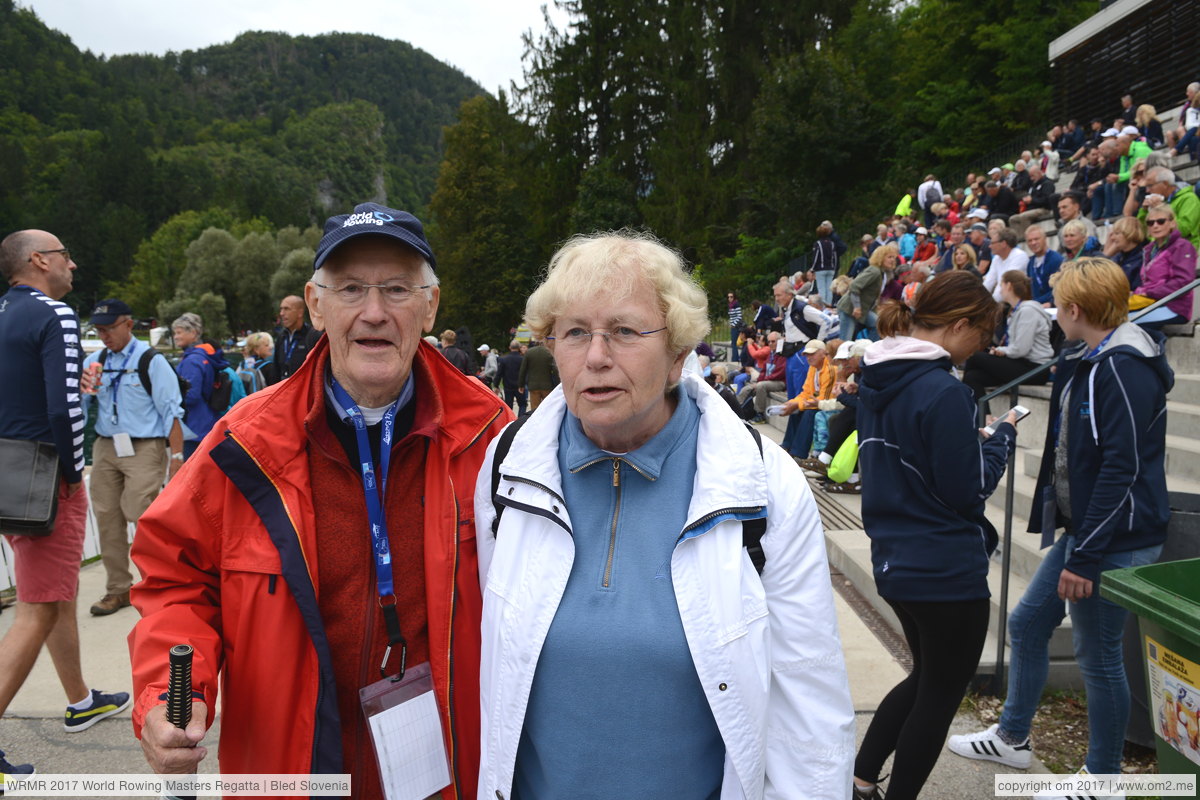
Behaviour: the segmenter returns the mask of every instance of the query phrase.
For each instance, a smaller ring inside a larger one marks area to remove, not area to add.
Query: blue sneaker
[[[64,728],[68,732],[77,732],[85,730],[100,721],[117,714],[126,709],[130,705],[131,699],[128,693],[121,692],[110,694],[105,694],[93,689],[91,693],[92,702],[90,707],[84,710],[77,710],[70,707],[66,708]]]
[[[4,795],[4,787],[6,783],[20,781],[34,774],[35,768],[29,764],[14,765],[7,760],[3,751],[0,751],[0,796]]]

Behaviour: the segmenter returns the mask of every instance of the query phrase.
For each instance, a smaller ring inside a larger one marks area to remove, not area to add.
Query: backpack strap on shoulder
[[[761,576],[766,562],[766,557],[761,545],[761,540],[765,534],[767,525],[767,517],[763,517],[742,521],[742,534],[743,544],[757,573]],[[749,423],[744,423],[747,429],[757,445],[761,458],[763,454],[763,447],[760,433]]]
[[[149,366],[155,355],[159,355],[154,347],[150,347],[140,356],[137,368],[142,387],[148,396],[152,396],[152,382],[150,377]]]
[[[495,513],[491,526],[493,538],[496,537],[501,516],[504,506],[497,501],[500,476],[500,466],[510,450],[515,435],[531,415],[518,418],[508,425],[501,433],[498,438],[497,446],[494,452],[491,470],[491,495]]]

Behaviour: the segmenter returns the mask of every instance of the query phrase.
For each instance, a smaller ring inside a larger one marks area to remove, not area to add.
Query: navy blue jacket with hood
[[[986,580],[989,558],[997,543],[997,533],[985,515],[985,501],[998,485],[1017,434],[1009,423],[1001,423],[992,437],[982,440],[976,426],[976,407],[971,390],[950,374],[950,354],[940,346],[907,336],[893,336],[871,345],[866,352],[860,386],[858,420],[861,471],[863,480],[862,515],[871,544],[874,576],[880,595],[889,600],[946,602],[989,598]]]
[[[1050,422],[1028,530],[1043,533],[1043,547],[1053,541],[1053,528],[1064,527],[1076,538],[1065,564],[1067,570],[1093,581],[1099,580],[1101,559],[1106,553],[1123,552],[1164,543],[1170,512],[1165,477],[1166,395],[1173,386],[1174,376],[1164,356],[1165,338],[1158,332],[1145,331],[1132,323],[1124,323],[1092,354],[1084,343],[1060,354],[1052,390]],[[1071,507],[1066,515],[1059,508],[1054,483],[1054,455],[1064,395],[1068,398],[1067,452]]]

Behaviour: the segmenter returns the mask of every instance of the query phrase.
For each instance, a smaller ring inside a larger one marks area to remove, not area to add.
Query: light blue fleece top
[[[602,450],[585,436],[578,418],[567,412],[559,434],[559,458],[565,498],[573,526],[575,556],[569,580],[538,660],[516,759],[512,798],[531,800],[632,797],[665,797],[701,800],[720,796],[725,748],[691,658],[672,585],[670,556],[685,522],[694,479],[699,413],[693,399],[676,389],[677,407],[665,427],[639,449],[619,456]]]

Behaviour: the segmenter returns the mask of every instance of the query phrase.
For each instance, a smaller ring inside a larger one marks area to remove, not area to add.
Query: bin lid
[[[1200,647],[1200,558],[1154,564],[1104,572],[1101,578],[1100,595],[1153,622]]]

